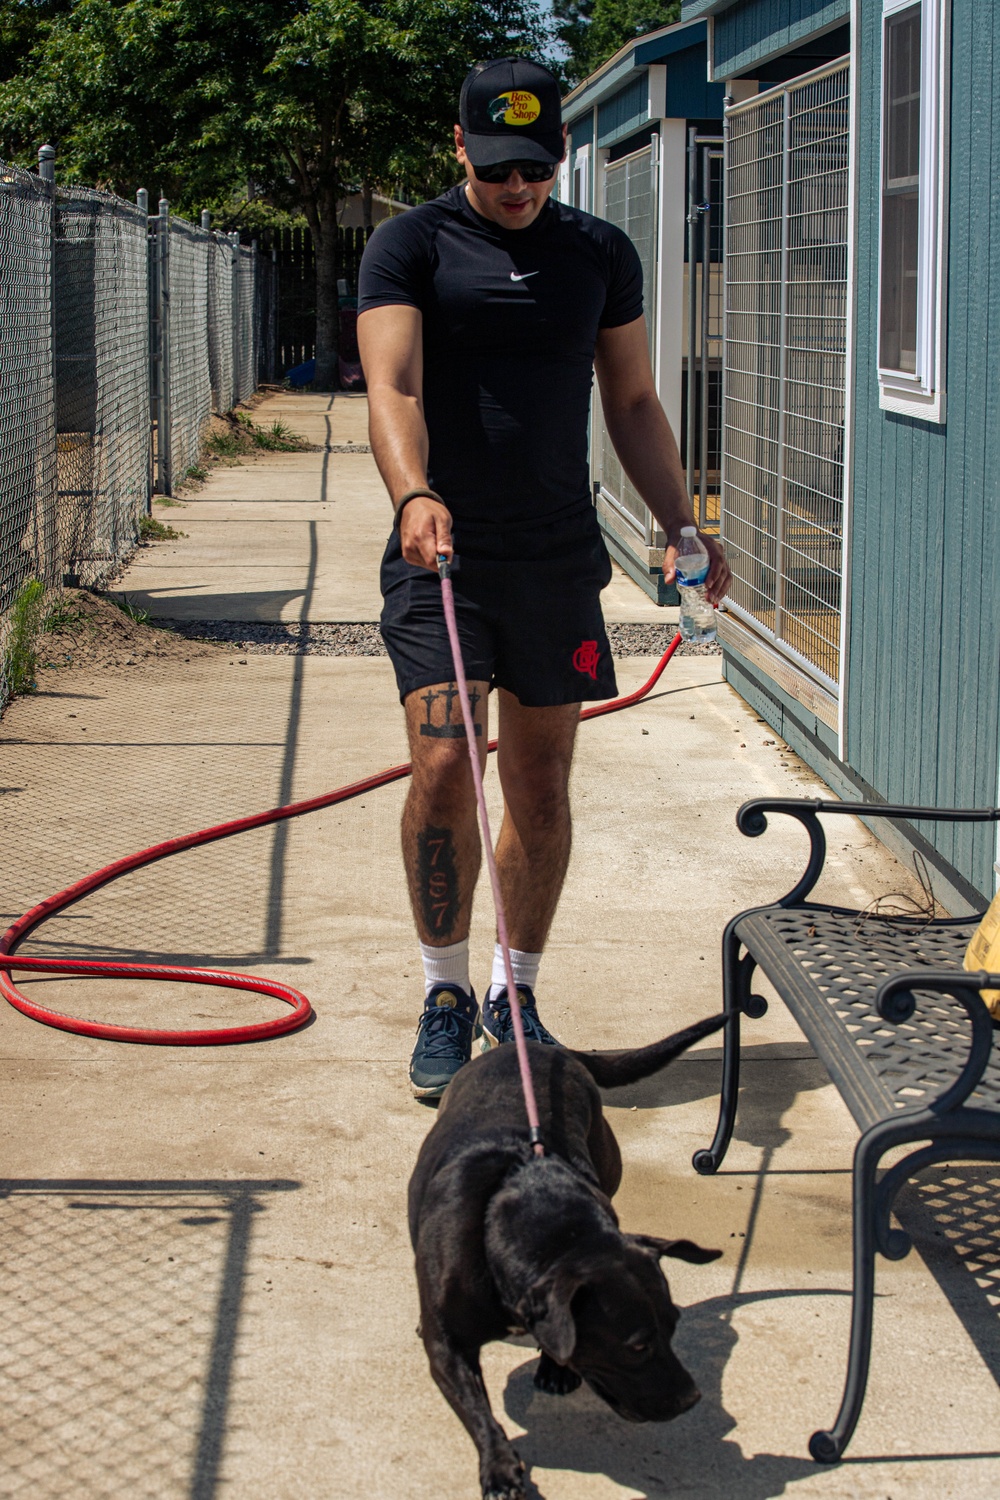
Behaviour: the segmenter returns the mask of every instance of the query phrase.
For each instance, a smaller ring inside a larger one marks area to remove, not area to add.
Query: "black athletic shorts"
[[[466,677],[510,690],[525,707],[546,707],[616,696],[615,672],[598,594],[611,580],[611,563],[592,506],[569,517],[532,528],[495,527],[455,523],[454,540],[458,566],[452,575],[458,626]],[[392,533],[383,557],[380,580],[384,602],[380,630],[394,667],[401,701],[418,688],[455,680],[438,575],[403,560],[398,533]]]

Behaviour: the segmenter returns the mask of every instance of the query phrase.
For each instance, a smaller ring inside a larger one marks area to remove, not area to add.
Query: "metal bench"
[[[921,1169],[944,1160],[1000,1160],[1000,1048],[992,1044],[999,1033],[979,995],[983,989],[1000,989],[1000,975],[962,970],[964,953],[980,919],[885,917],[808,901],[825,861],[826,845],[818,814],[849,814],[866,818],[1000,823],[1000,809],[952,810],[800,799],[757,799],[741,806],[736,821],[743,834],[756,838],[766,831],[768,813],[785,813],[802,823],[810,836],[810,860],[800,882],[777,902],[742,912],[729,921],[722,940],[724,1003],[727,1014],[719,1121],[711,1148],[696,1153],[692,1164],[701,1175],[717,1172],[729,1145],[735,1121],[739,1082],[741,1016],[763,1016],[768,1002],[750,990],[756,968],[766,974],[827,1069],[861,1131],[853,1166],[853,1295],[848,1371],[841,1407],[833,1428],[813,1433],[808,1448],[816,1461],[831,1464],[841,1458],[860,1416],[868,1374],[873,1316],[875,1249],[891,1260],[903,1259],[912,1246],[908,1235],[889,1224],[894,1198],[905,1181]],[[924,1143],[879,1176],[880,1158],[896,1146]]]

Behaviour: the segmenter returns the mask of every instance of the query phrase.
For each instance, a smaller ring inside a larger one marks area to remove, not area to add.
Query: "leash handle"
[[[514,982],[504,905],[497,872],[475,735],[475,729],[464,670],[455,612],[451,565],[443,554],[437,554],[438,569],[441,581],[442,599],[468,747],[483,840],[494,901],[498,939],[501,945],[516,1048],[529,1127],[529,1135],[535,1155],[544,1155],[541,1128],[528,1058],[517,988]]]

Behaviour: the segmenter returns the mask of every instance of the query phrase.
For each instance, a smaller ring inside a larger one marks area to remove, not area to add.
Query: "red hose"
[[[264,1039],[296,1030],[313,1015],[306,995],[277,981],[220,970],[118,962],[15,956],[15,950],[44,921],[125,874],[191,848],[347,801],[411,774],[411,763],[405,763],[319,796],[235,820],[163,842],[124,857],[87,876],[45,900],[17,919],[0,938],[0,993],[13,1007],[41,1023],[69,1032],[102,1039],[163,1045],[218,1045]],[[234,1027],[196,1030],[171,1030],[114,1025],[70,1017],[36,1004],[15,986],[9,974],[13,968],[73,976],[171,980],[247,990],[279,999],[292,1009],[272,1020]],[[580,719],[590,719],[635,705],[653,689],[682,639],[677,633],[646,683],[633,693],[584,710]],[[495,751],[498,741],[491,740],[487,750]]]

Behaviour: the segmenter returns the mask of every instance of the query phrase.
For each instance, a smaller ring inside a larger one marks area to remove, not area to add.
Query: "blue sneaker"
[[[468,996],[458,986],[439,984],[434,986],[427,997],[417,1030],[417,1040],[410,1060],[409,1077],[412,1090],[417,1099],[439,1098],[456,1073],[470,1060],[473,1040],[480,1034],[479,1010],[474,993]]]
[[[482,1050],[514,1041],[514,1031],[506,985],[498,993],[494,1001],[487,998],[483,1008],[483,1035]],[[521,1008],[521,1016],[526,1040],[552,1045],[560,1045],[542,1024],[537,1012],[537,1003],[531,988],[519,985],[517,992]]]

